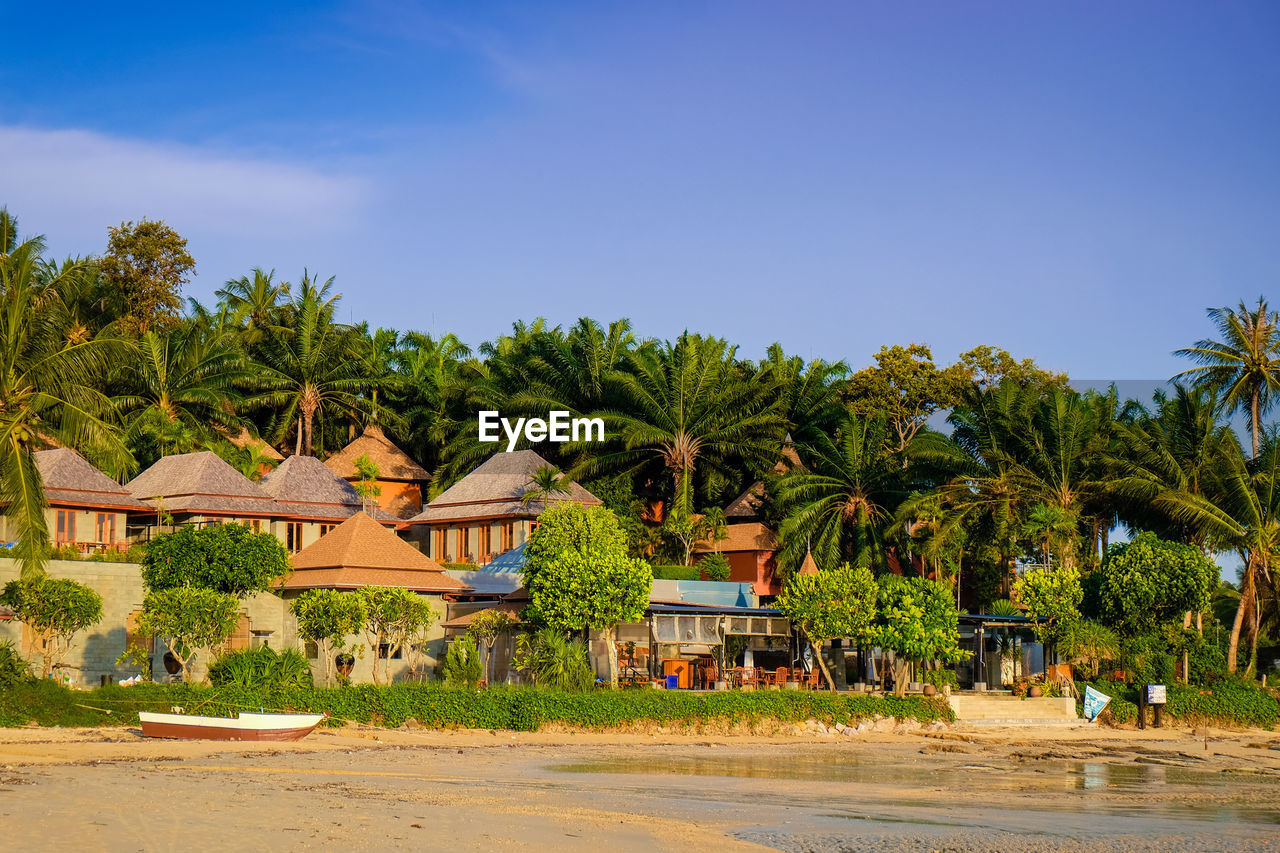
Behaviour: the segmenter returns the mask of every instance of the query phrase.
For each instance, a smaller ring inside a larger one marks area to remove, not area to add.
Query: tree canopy
[[[272,581],[285,575],[290,569],[287,551],[275,535],[254,532],[244,525],[228,523],[203,527],[185,526],[175,532],[161,534],[149,544],[142,566],[143,580],[149,590],[163,590],[186,586],[209,589],[241,598],[252,592],[266,590]]]

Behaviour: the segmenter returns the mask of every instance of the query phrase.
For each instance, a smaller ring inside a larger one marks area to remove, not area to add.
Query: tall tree
[[[275,271],[265,272],[260,268],[254,268],[250,275],[227,281],[223,288],[216,291],[216,295],[221,299],[241,326],[246,344],[253,346],[259,344],[267,335],[282,332],[282,305],[289,299],[291,286],[288,282],[274,280]]]
[[[287,332],[265,338],[257,354],[262,366],[261,381],[268,389],[254,398],[260,403],[276,407],[278,415],[273,441],[281,441],[291,425],[296,428],[295,454],[314,455],[313,429],[316,418],[329,411],[344,413],[353,418],[366,404],[360,396],[372,385],[368,363],[356,353],[349,327],[334,321],[334,298],[326,298],[329,284],[317,289],[304,275],[304,287],[295,301]]]
[[[610,383],[617,401],[602,416],[617,439],[613,447],[583,466],[588,477],[609,470],[646,470],[654,481],[664,474],[670,480],[677,509],[691,513],[698,484],[706,497],[723,490],[727,484],[741,484],[743,465],[763,470],[776,461],[786,422],[775,406],[777,382],[767,370],[743,379],[737,372],[731,347],[723,340],[684,333],[674,342],[629,354],[627,371],[613,371]]]
[[[1217,390],[1222,408],[1229,413],[1244,411],[1249,412],[1253,456],[1257,457],[1260,449],[1261,417],[1271,406],[1280,387],[1280,313],[1269,310],[1266,300],[1260,296],[1256,308],[1251,309],[1242,301],[1234,311],[1228,307],[1210,308],[1207,313],[1217,328],[1221,340],[1200,340],[1192,347],[1177,350],[1176,354],[1191,359],[1201,365],[1183,372],[1174,379],[1186,379]]]
[[[18,542],[17,551],[24,579],[38,576],[42,571],[48,534],[44,513],[46,499],[32,453],[50,440],[91,454],[115,470],[126,470],[132,462],[114,426],[111,402],[99,389],[111,365],[124,360],[129,344],[103,335],[88,337],[76,334],[62,294],[76,285],[78,277],[92,271],[85,261],[60,265],[43,260],[43,238],[17,239],[17,220],[0,208],[0,501],[9,524],[7,537]]]
[[[108,281],[116,290],[115,297],[123,307],[121,322],[123,327],[137,334],[156,328],[164,330],[178,323],[181,311],[181,290],[195,267],[195,260],[186,249],[187,241],[164,222],[144,219],[137,223],[125,222],[117,227],[110,227],[107,251],[101,260],[101,267]]]
[[[909,491],[900,455],[895,452],[899,435],[883,418],[865,419],[848,415],[835,440],[821,436],[817,442],[811,470],[795,470],[779,479],[774,487],[784,519],[780,529],[782,548],[778,561],[785,570],[796,570],[809,550],[820,565],[832,566],[849,560],[854,566],[882,568],[886,565],[886,529],[893,521],[894,513]]]

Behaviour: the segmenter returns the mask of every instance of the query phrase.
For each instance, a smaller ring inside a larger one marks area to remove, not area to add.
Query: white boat
[[[148,737],[245,741],[289,741],[298,740],[310,734],[327,715],[321,714],[241,713],[235,718],[214,717],[167,713],[139,712],[143,735]]]

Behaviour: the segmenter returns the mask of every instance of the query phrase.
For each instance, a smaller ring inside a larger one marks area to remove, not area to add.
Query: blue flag
[[[1102,693],[1087,685],[1083,702],[1085,718],[1091,722],[1095,721],[1097,717],[1109,702],[1112,698]]]

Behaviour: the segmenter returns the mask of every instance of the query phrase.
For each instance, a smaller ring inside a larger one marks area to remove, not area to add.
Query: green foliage
[[[137,223],[126,222],[117,227],[110,227],[107,251],[99,262],[105,278],[112,286],[117,309],[121,314],[121,325],[138,335],[151,329],[172,327],[179,320],[181,305],[181,289],[195,267],[195,261],[186,249],[186,240],[163,222],[144,219]]]
[[[1168,637],[1159,632],[1151,632],[1130,639],[1124,647],[1123,667],[1130,681],[1138,683],[1170,683],[1174,681],[1175,671],[1175,658],[1171,651]]]
[[[731,574],[731,567],[728,559],[723,553],[716,552],[705,555],[698,563],[696,567],[708,580],[722,582],[729,581]]]
[[[898,575],[887,575],[880,578],[877,602],[878,614],[874,635],[876,644],[895,652],[895,691],[901,696],[906,688],[906,663],[936,660],[951,663],[964,659],[969,654],[959,649],[958,613],[950,591],[942,583],[921,577],[906,578]]]
[[[1023,616],[1022,610],[1015,603],[1008,599],[999,599],[992,602],[983,612],[988,615],[1003,616],[1007,617],[1012,616]]]
[[[1274,695],[1249,682],[1225,679],[1209,687],[1186,686],[1166,683],[1167,702],[1164,713],[1175,725],[1192,726],[1205,724],[1226,727],[1255,727],[1273,729],[1280,720],[1280,708]],[[1103,715],[1109,712],[1111,721],[1118,725],[1129,725],[1137,720],[1137,701],[1142,682],[1126,685],[1109,682],[1093,683],[1077,682],[1078,695],[1083,696],[1085,687],[1089,686],[1113,698]]]
[[[395,649],[402,649],[410,661],[410,670],[419,675],[423,636],[439,615],[432,609],[428,600],[401,587],[365,586],[353,593],[361,600],[365,616],[363,630],[374,655],[372,675],[375,683],[381,683],[380,678],[390,682],[390,660]],[[385,657],[379,656],[379,649],[385,645],[389,651]],[[380,676],[378,663],[379,659],[384,661]]]
[[[702,572],[699,566],[660,565],[652,568],[653,579],[678,580],[696,580],[700,579]]]
[[[1100,597],[1104,616],[1113,624],[1130,633],[1138,633],[1182,617],[1185,612],[1199,612],[1207,608],[1219,580],[1219,568],[1196,546],[1161,540],[1151,533],[1143,533],[1130,542],[1112,545],[1102,565]]]
[[[602,630],[610,647],[615,625],[638,621],[647,609],[653,576],[649,564],[628,555],[628,542],[613,513],[599,506],[588,507],[575,503],[563,503],[545,510],[527,545],[524,581],[530,595],[529,613],[535,622],[566,632],[587,629]],[[612,681],[616,682],[616,660],[610,655]]]
[[[646,690],[602,691],[574,694],[532,687],[461,690],[435,685],[411,684],[287,690],[261,690],[154,684],[73,691],[43,679],[0,691],[0,726],[20,726],[34,722],[43,726],[136,726],[138,710],[166,711],[175,706],[209,715],[231,715],[243,710],[331,713],[334,724],[346,720],[395,728],[411,718],[430,728],[457,728],[535,730],[547,722],[598,730],[637,724],[684,725],[753,723],[762,721],[801,722],[812,717],[829,724],[848,724],[879,716],[928,722],[955,719],[944,699],[912,696],[904,698],[789,690],[746,693],[734,691],[708,693]]]
[[[535,632],[522,634],[517,638],[516,651],[512,663],[517,670],[528,673],[535,683],[539,686],[570,693],[580,693],[591,689],[595,682],[595,675],[589,659],[589,651],[585,642],[567,637],[563,632],[550,628],[545,628]]]
[[[189,586],[212,590],[241,598],[251,592],[265,590],[272,581],[285,575],[290,569],[288,555],[281,541],[269,533],[254,533],[248,527],[238,524],[220,524],[201,528],[185,527],[173,533],[159,534],[149,546],[142,567],[143,580],[149,590],[157,591]]]
[[[170,652],[181,663],[184,682],[190,679],[190,664],[197,651],[220,646],[232,635],[238,621],[240,603],[234,596],[214,590],[195,587],[178,587],[170,589],[154,590],[146,595],[137,625],[140,635],[162,638]]]
[[[476,637],[469,635],[456,639],[450,644],[441,668],[441,674],[447,686],[473,689],[477,687],[483,672],[483,664],[478,651]]]
[[[776,599],[774,606],[804,633],[816,651],[828,640],[845,637],[861,641],[872,637],[872,624],[877,612],[877,584],[869,569],[863,567],[855,568],[846,563],[831,569],[820,570],[815,574],[793,574],[787,581],[782,595]],[[828,672],[828,684],[834,685]]]
[[[29,664],[22,656],[14,645],[6,640],[0,640],[0,691],[34,679]]]
[[[1079,572],[1074,568],[1062,567],[1057,569],[1045,568],[1028,569],[1014,584],[1014,591],[1020,601],[1027,609],[1027,615],[1038,621],[1035,627],[1036,635],[1045,643],[1056,643],[1068,626],[1080,619],[1079,607],[1083,599],[1083,591]]]
[[[303,592],[291,605],[291,610],[297,621],[298,634],[302,639],[314,642],[318,645],[325,661],[326,686],[332,686],[335,651],[344,647],[347,637],[363,630],[367,617],[364,597],[355,594],[326,589],[315,589]]]
[[[0,600],[11,607],[19,620],[30,628],[36,648],[42,659],[41,677],[47,676],[70,648],[73,635],[97,623],[102,617],[102,600],[100,595],[88,587],[69,579],[58,579],[42,576],[32,580],[7,582]]]
[[[1093,621],[1080,619],[1068,623],[1064,626],[1058,642],[1059,651],[1074,665],[1081,668],[1090,679],[1097,679],[1103,661],[1120,661],[1122,654],[1123,644],[1119,636],[1105,626]]]
[[[443,563],[442,565],[446,570],[469,571],[477,571],[479,568],[478,564],[465,562],[455,562],[453,563]]]
[[[922,682],[933,685],[940,690],[944,687],[949,687],[953,690],[958,689],[958,677],[954,669],[945,666],[935,669],[931,669],[924,672]]]
[[[366,453],[354,460],[354,464],[359,481],[355,486],[355,490],[364,499],[367,504],[373,499],[381,495],[381,487],[376,484],[381,475],[379,467]]]
[[[227,653],[218,657],[209,667],[209,680],[214,687],[236,687],[250,689],[295,689],[314,686],[310,665],[304,656],[296,649],[287,649],[278,654],[266,645],[255,648]]]

